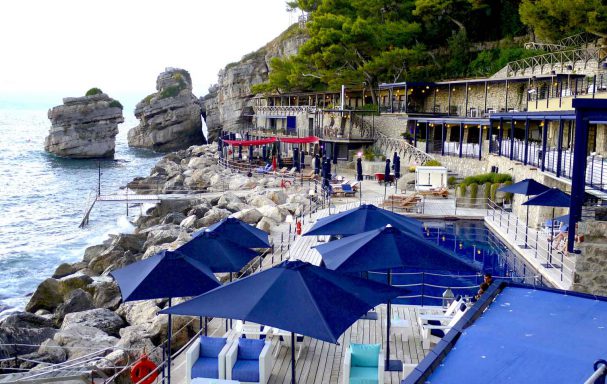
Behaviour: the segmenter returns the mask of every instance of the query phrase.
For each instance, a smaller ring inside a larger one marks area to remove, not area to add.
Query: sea
[[[59,158],[44,152],[44,138],[48,133],[50,122],[47,117],[47,109],[40,106],[4,105],[0,104],[0,319],[12,311],[21,310],[27,305],[28,297],[43,280],[51,276],[58,265],[65,262],[76,262],[81,260],[86,247],[100,243],[107,239],[110,233],[127,233],[133,230],[132,222],[139,210],[130,210],[128,218],[125,205],[108,203],[96,205],[91,214],[89,225],[83,229],[79,228],[88,200],[98,188],[100,178],[102,194],[117,191],[136,176],[147,176],[161,155],[152,151],[129,148],[127,144],[127,131],[138,123],[131,110],[124,109],[125,122],[119,126],[119,133],[116,140],[116,152],[114,161],[80,160]]]

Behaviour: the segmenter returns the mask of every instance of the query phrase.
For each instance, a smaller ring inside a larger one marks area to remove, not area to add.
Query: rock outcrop
[[[149,95],[137,104],[134,113],[140,121],[139,125],[128,132],[128,144],[132,147],[148,148],[156,151],[165,152],[187,148],[192,145],[206,144],[206,140],[202,131],[201,108],[198,100],[192,93],[192,84],[190,74],[182,69],[168,68],[157,77],[156,88],[157,92]]]
[[[63,99],[63,105],[56,106],[47,113],[52,125],[49,134],[45,140],[45,150],[58,156],[72,158],[96,158],[113,157],[115,150],[115,138],[118,133],[118,124],[123,122],[122,105],[96,88],[88,92],[89,96]]]
[[[296,23],[279,36],[257,51],[243,57],[241,61],[229,64],[218,73],[218,83],[210,88],[208,94],[201,99],[205,120],[208,130],[209,141],[214,141],[217,137],[220,130],[234,131],[247,126],[251,122],[245,117],[252,112],[254,94],[251,91],[251,86],[264,82],[268,79],[270,61],[276,57],[286,57],[296,53],[301,46],[308,38]]]

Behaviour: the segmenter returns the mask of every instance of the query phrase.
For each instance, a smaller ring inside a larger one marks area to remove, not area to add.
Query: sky
[[[18,103],[24,101],[61,104],[61,97],[83,95],[90,87],[98,87],[127,106],[132,105],[154,91],[157,75],[167,67],[177,67],[187,69],[192,76],[195,96],[206,95],[209,86],[217,82],[217,72],[226,65],[259,48],[277,36],[291,24],[297,21],[297,15],[286,11],[285,0],[145,0],[106,0],[102,1],[72,0],[18,0],[0,2],[0,103]]]

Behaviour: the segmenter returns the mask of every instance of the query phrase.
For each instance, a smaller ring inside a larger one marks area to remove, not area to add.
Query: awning
[[[318,137],[314,136],[307,136],[309,137],[295,138],[280,138],[280,141],[284,143],[301,144],[315,143],[319,141],[320,140]]]
[[[278,140],[274,137],[271,138],[262,139],[254,140],[223,140],[225,144],[226,143],[233,146],[255,146],[268,144],[276,142]]]

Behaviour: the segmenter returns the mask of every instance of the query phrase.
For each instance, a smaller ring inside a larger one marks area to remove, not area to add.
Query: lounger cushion
[[[237,360],[232,369],[232,380],[243,382],[259,382],[259,360]]]
[[[199,356],[202,357],[213,358],[217,358],[219,354],[226,344],[226,339],[224,338],[201,336],[200,339],[200,352]]]
[[[253,360],[257,361],[265,344],[264,340],[252,339],[248,339],[240,338],[238,346],[238,360]],[[243,380],[246,381],[251,381],[251,380]],[[257,380],[252,380],[253,382]]]
[[[350,344],[351,354],[351,361],[352,367],[377,367],[378,363],[378,357],[380,353],[380,344]]]
[[[201,377],[206,378],[211,378],[218,379],[219,377],[218,372],[219,368],[218,360],[217,358],[201,357],[196,361],[192,367],[191,372],[191,378]]]
[[[378,384],[378,367],[362,367],[352,366],[350,370],[350,384]]]
[[[431,335],[441,338],[445,336],[445,334],[443,330],[439,329],[431,329],[430,331]]]

